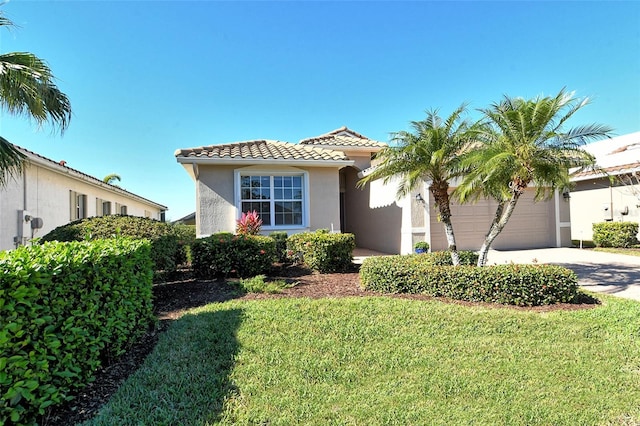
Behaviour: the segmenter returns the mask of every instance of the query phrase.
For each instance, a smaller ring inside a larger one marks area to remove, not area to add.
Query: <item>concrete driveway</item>
[[[490,250],[487,264],[522,263],[548,263],[561,265],[575,271],[578,276],[580,285],[586,289],[640,301],[640,257],[608,253],[572,248],[548,248],[544,249],[505,251]]]

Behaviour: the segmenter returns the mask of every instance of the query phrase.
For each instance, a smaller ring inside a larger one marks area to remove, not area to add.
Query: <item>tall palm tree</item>
[[[30,53],[22,52],[0,54],[0,106],[11,114],[25,116],[33,120],[40,126],[48,122],[63,134],[67,127],[71,118],[71,105],[66,95],[59,90],[55,83],[55,78],[45,61]],[[4,186],[8,178],[21,172],[24,156],[3,137],[0,141],[0,186]],[[0,26],[13,27],[13,23],[0,12]]]
[[[529,186],[535,185],[535,200],[552,197],[555,189],[563,189],[569,186],[569,168],[594,167],[594,158],[580,147],[591,140],[610,136],[612,129],[603,125],[593,124],[564,129],[564,125],[576,112],[589,103],[588,98],[578,99],[563,89],[554,97],[538,97],[528,100],[505,96],[502,101],[481,110],[485,118],[485,128],[478,138],[479,144],[463,156],[461,163],[466,172],[461,184],[456,190],[456,195],[462,202],[482,196],[488,196],[497,200],[498,206],[489,230],[481,247],[478,266],[485,266],[489,248],[508,222],[520,197]]]
[[[395,144],[380,151],[376,158],[381,161],[372,172],[357,183],[361,188],[368,182],[382,178],[386,184],[394,177],[400,178],[397,195],[399,197],[405,196],[419,184],[425,181],[429,183],[429,190],[433,196],[439,213],[439,217],[444,226],[447,241],[454,265],[460,264],[451,217],[449,182],[458,175],[458,154],[473,139],[477,127],[462,118],[466,105],[462,105],[443,121],[436,110],[427,111],[425,120],[411,122],[412,132],[403,131],[392,134],[392,140]]]

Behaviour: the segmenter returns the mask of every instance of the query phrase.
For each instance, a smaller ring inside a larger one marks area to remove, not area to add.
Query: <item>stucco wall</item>
[[[608,178],[603,178],[577,182],[570,195],[571,213],[571,234],[573,240],[593,240],[592,223],[604,222],[607,218],[617,222],[640,222],[640,201],[635,194],[640,194],[640,185],[626,186],[619,183],[610,184]],[[623,215],[625,211],[629,214]]]
[[[241,167],[230,165],[199,165],[198,170],[199,177],[196,186],[196,200],[197,204],[196,225],[196,232],[199,237],[207,236],[217,232],[235,232],[237,213],[235,205],[235,171],[276,174],[280,172],[292,172],[299,171],[307,173],[308,203],[308,221],[306,227],[276,228],[291,233],[324,228],[331,229],[332,224],[336,231],[340,229],[339,190],[339,177],[337,168],[313,167],[301,167],[257,166]],[[263,227],[263,235],[272,232],[275,228]]]
[[[344,232],[355,233],[357,246],[387,253],[401,253],[402,210],[394,203],[387,207],[371,209],[369,205],[370,195],[370,184],[363,189],[356,188],[356,184],[359,179],[356,170],[352,168],[344,169],[345,179],[345,217]]]
[[[104,188],[92,183],[87,179],[78,179],[69,174],[63,174],[35,164],[28,164],[25,170],[26,179],[22,176],[0,189],[0,249],[4,250],[14,248],[14,238],[17,234],[18,220],[18,211],[25,209],[25,189],[24,184],[26,180],[26,208],[33,217],[39,217],[43,219],[43,228],[34,231],[33,237],[44,236],[53,229],[71,221],[70,190],[87,196],[86,209],[86,217],[96,216],[96,198],[112,202],[112,213],[116,213],[115,208],[116,203],[127,206],[127,215],[145,217],[147,212],[150,217],[159,221],[161,211],[158,207]],[[29,239],[32,234],[28,226],[29,233]]]

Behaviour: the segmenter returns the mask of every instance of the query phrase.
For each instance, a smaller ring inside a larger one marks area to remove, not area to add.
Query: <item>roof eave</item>
[[[118,187],[108,184],[81,172],[69,167],[60,165],[51,160],[33,154],[27,150],[18,148],[27,156],[27,161],[61,174],[65,174],[73,178],[118,194],[135,199],[148,205],[153,206],[163,211],[167,211],[168,207],[160,204]]]
[[[176,157],[178,162],[182,164],[222,165],[254,165],[258,164],[263,165],[296,166],[329,167],[336,167],[340,168],[348,166],[353,166],[355,162],[352,160],[307,160],[285,159],[258,159],[252,158],[248,159],[244,158],[239,159],[235,158],[213,158],[191,157]]]

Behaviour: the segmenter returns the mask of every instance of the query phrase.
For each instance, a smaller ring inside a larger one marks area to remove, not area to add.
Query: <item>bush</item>
[[[487,302],[525,306],[534,306],[573,301],[577,296],[577,277],[573,271],[554,265],[500,265],[483,267],[467,266],[441,266],[432,264],[425,255],[410,255],[406,256],[396,256],[374,257],[366,259],[360,269],[360,279],[364,289],[388,293],[418,293],[438,297],[447,297],[459,300]]]
[[[287,240],[287,252],[290,258],[301,261],[311,269],[324,273],[346,270],[352,266],[352,255],[355,248],[355,236],[352,234],[332,234],[321,230],[313,233],[309,232],[291,235]]]
[[[236,221],[236,233],[240,235],[258,235],[260,232],[263,223],[258,214],[255,210],[251,212],[243,212],[241,218]]]
[[[214,278],[227,277],[234,274],[241,277],[248,277],[268,273],[271,269],[272,265],[276,258],[276,246],[273,238],[264,236],[242,235],[234,235],[230,233],[217,233],[205,238],[195,240],[192,249],[192,264],[194,272],[199,278],[210,279]]]
[[[593,223],[593,241],[597,247],[608,247],[625,248],[632,247],[638,244],[638,223],[634,222],[602,222],[602,223]]]
[[[414,251],[417,253],[425,253],[429,251],[430,245],[425,241],[419,241],[414,244]]]
[[[189,240],[187,228],[173,226],[167,223],[161,222],[147,218],[121,215],[110,215],[101,217],[94,217],[78,220],[56,228],[42,238],[41,242],[54,241],[79,241],[114,238],[118,236],[150,240],[152,245],[152,260],[156,271],[168,274],[175,272],[178,266],[186,261],[186,251],[179,241]],[[195,229],[192,235],[195,239]]]
[[[274,294],[279,293],[284,289],[292,287],[294,284],[289,284],[283,280],[265,281],[265,275],[258,275],[254,277],[240,280],[236,282],[231,283],[243,292],[250,293],[261,293]]]
[[[276,246],[277,258],[278,262],[286,262],[287,258],[287,241],[288,235],[286,231],[275,231],[271,233],[270,232],[269,236],[274,239]]]
[[[0,375],[0,424],[31,424],[50,407],[68,400],[71,392],[86,385],[103,360],[120,355],[147,327],[152,320],[152,267],[149,242],[141,240],[114,239],[91,242],[51,243],[0,253]]]

